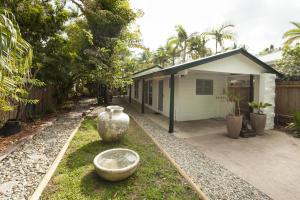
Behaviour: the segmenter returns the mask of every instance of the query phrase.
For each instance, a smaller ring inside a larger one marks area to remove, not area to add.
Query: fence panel
[[[37,99],[40,101],[36,104],[34,105],[28,105],[26,109],[27,109],[27,111],[22,118],[26,120],[28,113],[29,113],[34,116],[40,115],[50,111],[51,109],[55,108],[57,102],[55,96],[55,88],[50,85],[44,88],[38,88],[34,87],[31,91],[29,97],[32,99]],[[15,109],[14,111],[4,112],[5,111],[0,111],[0,122],[3,121],[16,118],[17,111]]]
[[[276,101],[275,111],[277,118],[278,122],[286,122],[290,120],[293,112],[296,111],[300,111],[300,81],[278,81],[276,84],[276,96],[275,103]]]

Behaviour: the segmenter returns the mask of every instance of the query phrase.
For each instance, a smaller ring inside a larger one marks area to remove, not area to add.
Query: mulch
[[[22,130],[18,133],[12,135],[6,136],[0,135],[0,154],[4,152],[9,148],[23,139],[29,137],[33,135],[40,130],[52,123],[56,118],[56,114],[49,114],[40,119],[33,122],[26,123],[22,123]]]

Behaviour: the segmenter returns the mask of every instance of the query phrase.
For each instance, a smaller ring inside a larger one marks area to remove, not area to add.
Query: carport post
[[[132,92],[132,85],[130,83],[129,88],[129,102],[131,105]]]
[[[141,109],[141,113],[144,114],[145,110],[144,112],[145,105],[144,105],[145,91],[145,81],[146,80],[142,79],[142,98]]]
[[[252,102],[254,99],[254,77],[251,73],[250,77],[249,92],[249,102]],[[250,108],[250,112],[253,112],[253,108],[251,106]]]
[[[169,119],[169,133],[173,133],[174,131],[174,88],[175,88],[174,86],[175,82],[174,78],[174,74],[171,74],[170,81],[170,102]]]

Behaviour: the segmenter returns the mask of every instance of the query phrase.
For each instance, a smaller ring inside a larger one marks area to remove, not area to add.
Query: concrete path
[[[131,106],[127,103],[121,100],[114,102],[125,107],[125,112],[129,113],[142,128],[164,149],[186,173],[200,188],[208,197],[209,199],[216,200],[269,200],[271,198],[250,184],[216,162],[208,157],[199,150],[182,139],[177,138],[173,134],[169,134],[163,122],[163,117],[156,115],[159,119],[155,119],[163,126],[161,126],[150,119],[148,114],[140,114],[138,109],[134,106]]]
[[[175,122],[175,136],[182,139],[187,143],[210,158],[216,161],[232,172],[242,178],[274,199],[279,200],[285,199],[292,200],[300,200],[300,139],[295,138],[282,132],[273,130],[266,131],[265,135],[252,138],[231,139],[226,136],[226,128],[224,119],[211,119],[182,122]],[[166,129],[168,126],[168,118],[160,115],[156,115],[149,111],[145,115],[154,122]]]

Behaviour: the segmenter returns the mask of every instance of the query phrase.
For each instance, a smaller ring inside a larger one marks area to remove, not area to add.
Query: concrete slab
[[[300,200],[300,140],[293,137],[282,132],[273,130],[266,131],[265,135],[252,138],[229,139],[226,135],[226,128],[224,119],[209,119],[204,120],[181,122],[176,122],[174,135],[179,138],[184,139],[187,143],[191,145],[242,178],[274,199],[283,200],[281,199]],[[164,128],[168,127],[168,118],[148,112],[147,117]]]

